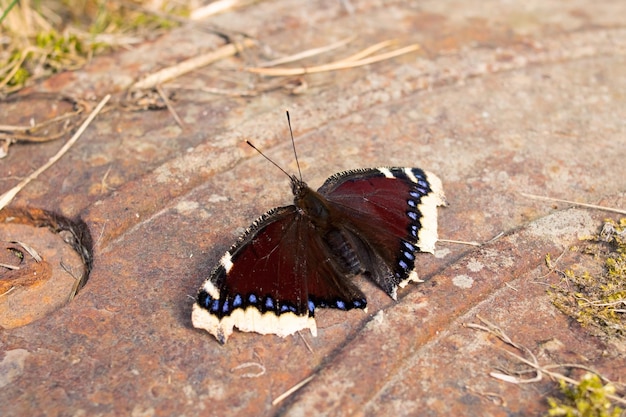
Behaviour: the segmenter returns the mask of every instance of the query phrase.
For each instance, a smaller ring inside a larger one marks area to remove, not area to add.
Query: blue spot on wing
[[[364,308],[366,304],[366,301],[364,300],[353,300],[353,306],[356,308]]]

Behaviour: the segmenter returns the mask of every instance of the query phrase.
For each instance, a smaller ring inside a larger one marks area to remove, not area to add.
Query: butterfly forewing
[[[316,332],[314,313],[316,307],[330,307],[342,309],[365,308],[366,300],[361,291],[343,277],[329,260],[331,255],[313,226],[293,205],[272,210],[259,219],[222,258],[219,264],[200,290],[192,316],[193,326],[205,329],[224,344],[235,327],[243,331],[252,331],[264,334],[270,333],[285,336],[308,327],[315,336]]]

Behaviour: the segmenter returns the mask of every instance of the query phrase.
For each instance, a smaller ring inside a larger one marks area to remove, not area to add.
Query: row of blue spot
[[[212,313],[219,316],[228,315],[234,310],[240,308],[244,308],[248,306],[253,306],[257,308],[261,311],[277,311],[280,314],[290,312],[297,314],[297,310],[294,304],[288,303],[280,303],[280,307],[276,310],[276,302],[272,297],[267,296],[262,300],[254,294],[250,294],[247,298],[247,303],[244,303],[243,297],[237,293],[231,300],[227,299],[222,302],[218,299],[214,299],[203,290],[199,295],[198,300],[199,304]],[[307,304],[310,317],[313,316],[316,307],[332,307],[344,310],[351,308],[363,308],[366,304],[366,300],[356,300],[346,301],[337,299],[330,302],[325,301],[315,302],[309,299]]]

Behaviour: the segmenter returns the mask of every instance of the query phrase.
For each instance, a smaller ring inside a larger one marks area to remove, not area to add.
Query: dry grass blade
[[[219,0],[212,2],[205,6],[196,9],[190,14],[190,19],[195,20],[199,20],[207,18],[207,17],[222,13],[232,9],[244,7],[245,6],[254,3],[259,0]]]
[[[298,390],[315,378],[315,375],[311,375],[298,383],[273,400],[272,405],[274,406],[278,404]]]
[[[12,241],[11,243],[17,244],[17,245],[21,246],[24,250],[30,254],[33,259],[37,262],[42,262],[42,259],[38,252],[33,248],[31,246],[19,241]]]
[[[78,109],[69,112],[45,121],[28,126],[4,125],[0,125],[0,140],[7,140],[11,143],[18,142],[26,142],[37,143],[46,142],[58,139],[67,133],[72,127],[71,119],[79,115],[85,111],[86,107],[77,101]],[[45,135],[36,135],[35,132],[48,131],[50,127],[54,125],[60,125],[57,133],[49,133]]]
[[[31,181],[39,176],[43,172],[59,160],[74,144],[112,96],[108,95],[107,94],[87,118],[76,132],[60,150],[43,165],[23,180],[16,186],[11,189],[0,196],[0,210],[10,203],[17,194]]]
[[[358,61],[365,58],[370,55],[391,45],[397,42],[394,40],[387,40],[371,46],[337,62],[351,62]]]
[[[482,246],[482,244],[478,242],[472,241],[463,241],[447,239],[438,239],[438,242],[447,243],[458,244],[478,247]]]
[[[352,68],[367,65],[389,59],[419,50],[420,46],[416,43],[408,46],[395,50],[366,58],[350,61],[348,60],[352,57],[345,58],[328,64],[310,67],[290,68],[269,68],[255,67],[245,68],[245,71],[267,76],[287,76],[300,75],[323,72]],[[351,57],[362,55],[381,44],[377,44],[359,53]]]
[[[597,205],[585,203],[581,203],[567,200],[542,196],[531,194],[523,193],[519,193],[522,195],[529,198],[548,201],[559,202],[590,208],[606,211],[622,214],[626,214],[626,210],[625,210]]]
[[[235,55],[243,48],[251,47],[255,45],[254,41],[250,39],[244,39],[241,43],[237,44],[231,43],[223,46],[213,51],[184,61],[173,66],[167,67],[149,75],[133,84],[129,90],[136,90],[154,88],[158,85],[192,71],[210,64],[216,61]]]
[[[180,118],[178,114],[175,110],[172,104],[160,85],[156,85],[156,89],[161,98],[165,104],[168,110],[180,128],[184,130],[185,128],[183,121]]]
[[[272,67],[278,65],[294,62],[303,59],[307,58],[337,49],[341,47],[346,45],[356,39],[356,36],[352,36],[347,38],[325,46],[317,48],[310,49],[296,54],[281,58],[270,61],[265,62],[259,65],[259,67]]]

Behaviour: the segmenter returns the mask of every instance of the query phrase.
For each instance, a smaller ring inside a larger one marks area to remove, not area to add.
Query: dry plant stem
[[[190,19],[195,20],[199,20],[204,19],[210,16],[225,12],[231,9],[239,8],[254,3],[259,0],[219,0],[210,3],[206,6],[195,9],[190,15]]]
[[[184,130],[185,128],[184,124],[178,115],[170,101],[160,85],[156,85],[156,89],[161,98],[164,102],[168,110],[180,128]]]
[[[344,59],[337,62],[351,62],[358,61],[365,58],[370,55],[395,43],[398,43],[394,40],[386,40],[388,41],[383,41],[371,46]]]
[[[356,39],[356,36],[352,36],[347,38],[325,46],[317,48],[310,49],[296,54],[281,58],[270,61],[265,62],[259,65],[259,67],[270,67],[274,66],[293,62],[310,57],[334,50],[346,45]]]
[[[562,252],[553,263],[551,260],[547,262],[548,272],[545,274],[539,277],[538,279],[542,279],[546,277],[554,272],[560,272],[556,267],[560,260],[568,250],[567,248],[562,251]]]
[[[533,368],[538,372],[545,374],[545,375],[557,380],[562,380],[570,384],[577,386],[579,385],[579,381],[568,377],[562,374],[550,371],[545,367],[535,364],[516,354],[507,350],[502,349],[509,355]],[[605,394],[607,398],[619,403],[626,405],[626,399],[612,394]],[[600,375],[601,379],[605,380],[607,379]],[[597,372],[593,371],[593,373],[599,375]]]
[[[84,111],[83,108],[75,111],[67,113],[39,123],[29,126],[2,125],[0,125],[0,131],[17,132],[27,132],[41,129],[47,126],[70,118],[78,115]]]
[[[315,377],[315,374],[306,378],[295,385],[282,394],[272,401],[272,405],[274,406],[278,404],[308,383]]]
[[[503,348],[502,350],[509,355],[532,368],[538,374],[535,378],[524,380],[518,377],[512,375],[492,372],[489,375],[497,379],[512,383],[519,384],[537,381],[541,380],[542,374],[556,380],[561,380],[573,385],[578,386],[580,382],[559,373],[548,370],[555,367],[572,367],[581,368],[592,372],[600,377],[603,381],[610,381],[598,373],[582,365],[562,364],[543,366],[539,365],[535,355],[527,348],[514,342],[498,327],[477,315],[478,319],[483,322],[486,326],[470,323],[466,324],[466,327],[482,330],[494,335],[507,344],[519,350],[528,352],[532,358],[532,361]],[[616,395],[610,394],[605,394],[610,400],[626,405],[626,399]]]
[[[405,54],[419,50],[421,46],[414,44],[390,52],[354,61],[346,61],[348,58],[327,64],[307,68],[303,67],[299,68],[261,68],[259,67],[245,68],[245,71],[267,76],[287,76],[300,75],[345,69],[362,66],[396,57]]]
[[[626,210],[614,208],[585,203],[581,203],[567,200],[548,197],[531,194],[523,193],[519,193],[522,195],[529,198],[548,201],[560,202],[590,208],[612,212],[626,215]]]
[[[438,239],[438,242],[447,243],[459,244],[473,246],[478,246],[476,247],[482,246],[482,244],[478,242],[470,241],[464,241],[445,239]]]
[[[73,136],[54,156],[49,159],[47,163],[43,165],[23,180],[16,186],[11,189],[0,196],[0,210],[10,203],[17,194],[22,189],[31,181],[39,176],[43,172],[59,160],[74,144],[108,101],[111,96],[107,94],[87,118]]]
[[[255,362],[245,362],[235,367],[230,370],[232,372],[247,368],[256,367],[260,370],[255,373],[250,372],[242,374],[240,378],[256,378],[261,376],[266,373],[266,368],[262,364]]]
[[[10,243],[16,244],[20,246],[37,262],[42,262],[42,258],[41,257],[35,249],[31,247],[31,246],[19,241],[13,241]]]
[[[244,39],[241,43],[237,44],[230,43],[210,52],[184,61],[173,66],[162,69],[143,78],[131,86],[129,90],[136,90],[153,88],[158,85],[192,71],[210,64],[214,62],[237,54],[241,48],[253,47],[256,43],[250,39]]]

